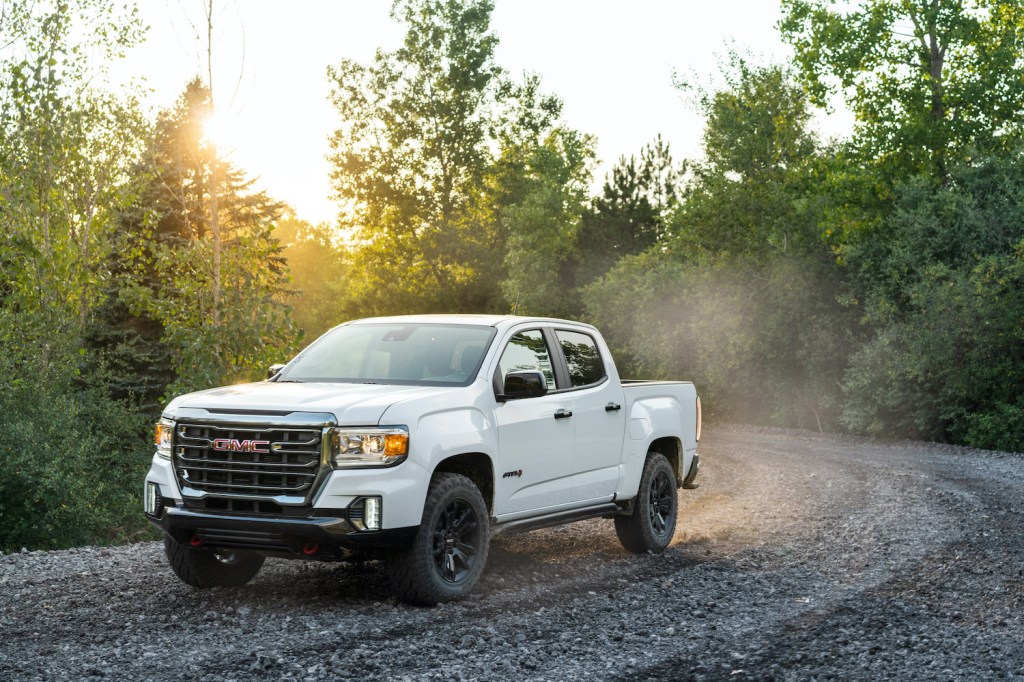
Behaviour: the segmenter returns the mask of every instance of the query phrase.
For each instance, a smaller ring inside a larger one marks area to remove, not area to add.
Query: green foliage
[[[806,129],[809,114],[805,98],[787,73],[779,67],[753,67],[734,56],[723,91],[698,98],[708,116],[704,162],[692,165],[693,174],[668,219],[668,235],[642,255],[624,258],[609,273],[585,290],[587,315],[603,329],[625,370],[659,378],[688,377],[696,382],[711,416],[817,428],[836,427],[840,406],[838,383],[844,371],[846,353],[856,340],[850,324],[855,314],[839,304],[846,286],[818,237],[824,200],[817,187],[820,173],[815,144]]]
[[[881,228],[852,249],[850,261],[865,289],[867,319],[876,330],[870,342],[854,355],[843,386],[846,397],[843,422],[855,430],[966,443],[979,446],[1024,450],[1020,396],[1024,395],[1024,189],[1019,157],[951,169],[950,184],[938,189],[918,179],[898,188],[895,207]]]
[[[493,273],[501,259],[493,248],[497,236],[489,204],[482,195],[496,137],[491,118],[503,94],[493,54],[497,40],[488,27],[492,4],[487,0],[410,0],[396,3],[392,15],[408,27],[403,47],[392,53],[379,51],[370,67],[346,59],[328,71],[333,87],[332,98],[342,124],[331,140],[334,190],[344,209],[341,222],[358,241],[352,281],[362,312],[410,311],[469,311],[490,308],[497,294]]]
[[[862,0],[856,7],[840,9],[827,0],[783,0],[782,36],[795,48],[797,63],[809,93],[817,105],[825,106],[831,93],[842,93],[857,117],[856,143],[865,158],[878,162],[883,179],[890,185],[903,174],[923,172],[942,179],[948,166],[977,154],[1006,153],[1021,141],[1020,101],[1024,93],[1020,57],[1024,49],[1024,7],[1019,2],[1003,0]]]
[[[270,233],[281,208],[203,145],[199,135],[205,92],[200,84],[191,85],[178,108],[161,116],[152,135],[134,100],[115,97],[101,89],[104,64],[130,47],[140,34],[136,17],[103,0],[77,0],[73,2],[5,4],[0,30],[6,49],[0,62],[0,207],[5,221],[0,233],[0,497],[0,548],[53,547],[121,541],[144,536],[148,526],[139,510],[139,490],[151,453],[149,434],[160,394],[261,376],[268,365],[289,354],[295,340],[282,299],[286,266]],[[213,313],[211,239],[207,222],[211,187],[221,195],[222,257],[219,314]]]
[[[499,213],[499,222],[507,236],[505,254],[506,279],[500,284],[506,300],[513,302],[520,314],[541,314],[570,317],[579,313],[578,301],[565,294],[573,289],[571,258],[577,250],[577,236],[590,176],[589,165],[594,156],[592,139],[570,130],[556,129],[533,151],[526,164],[526,170],[521,179],[521,193],[516,202],[503,207]]]
[[[575,266],[574,281],[579,287],[588,284],[606,273],[624,256],[636,255],[668,238],[667,215],[677,204],[679,187],[684,170],[674,163],[667,144],[660,137],[642,149],[639,157],[620,158],[606,178],[600,194],[593,199],[581,218],[578,240],[581,247],[576,249],[574,256]]]
[[[12,363],[5,361],[0,369],[9,380],[0,385],[0,451],[3,455],[3,465],[0,469],[0,550],[11,551],[24,547],[46,549],[130,541],[148,537],[148,524],[139,512],[141,482],[152,454],[148,436],[151,422],[123,402],[110,399],[103,387],[72,380],[73,367],[37,367],[30,361]]]
[[[273,236],[283,247],[281,255],[287,263],[291,278],[291,289],[287,299],[292,308],[292,320],[308,342],[315,339],[331,328],[347,320],[346,312],[355,306],[348,288],[350,266],[344,248],[335,243],[331,229],[326,224],[312,225],[293,216],[287,216],[275,223]]]
[[[704,137],[705,162],[693,166],[695,178],[684,190],[678,209],[670,219],[671,247],[679,258],[720,257],[759,258],[796,251],[813,254],[820,250],[819,229],[821,218],[820,175],[815,142],[806,127],[810,117],[807,99],[789,72],[778,66],[754,67],[735,54],[726,69],[726,87],[720,92],[700,95],[699,102],[708,119]]]
[[[593,143],[588,137],[558,125],[561,102],[539,92],[539,79],[528,75],[521,84],[509,79],[493,60],[497,40],[490,29],[490,0],[399,0],[392,13],[407,29],[404,45],[393,53],[379,51],[370,66],[346,60],[328,71],[341,124],[331,140],[334,189],[342,207],[340,224],[354,240],[347,279],[353,315],[405,312],[473,312],[510,310],[524,278],[544,268],[545,279],[527,304],[537,311],[562,299],[551,294],[574,241]],[[538,249],[535,260],[523,260],[523,249]]]
[[[119,212],[137,189],[129,170],[138,150],[143,124],[133,102],[118,99],[101,90],[103,63],[128,47],[138,38],[139,26],[133,14],[101,0],[50,3],[5,3],[0,32],[6,49],[0,64],[0,249],[0,489],[0,548],[57,547],[131,539],[145,526],[137,514],[139,484],[147,459],[140,416],[131,403],[112,399],[102,375],[91,372],[83,337],[102,300]]]
[[[280,246],[271,232],[284,207],[261,192],[251,191],[252,181],[215,155],[215,150],[201,140],[202,121],[209,113],[208,90],[195,80],[187,86],[176,107],[161,114],[148,151],[150,181],[131,211],[125,212],[129,261],[119,297],[139,319],[158,322],[176,379],[167,389],[168,395],[225,384],[262,379],[268,366],[292,354],[298,341],[283,300],[287,276]],[[218,263],[216,237],[212,229],[212,194],[216,191],[220,234]]]
[[[105,57],[131,45],[137,37],[138,22],[132,15],[122,19],[112,2],[80,0],[51,6],[28,3],[4,4],[5,20],[0,26],[0,41],[8,48],[0,67],[0,188],[4,227],[0,234],[0,248],[18,256],[3,259],[8,304],[27,314],[46,315],[54,327],[46,333],[79,334],[90,311],[98,302],[97,285],[102,281],[116,210],[135,189],[125,173],[136,151],[141,122],[130,102],[124,103],[88,83]],[[83,42],[75,42],[81,29],[86,29]]]

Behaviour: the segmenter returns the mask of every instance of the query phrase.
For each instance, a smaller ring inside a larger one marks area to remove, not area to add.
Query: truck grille
[[[244,495],[250,497],[284,497],[306,499],[316,480],[321,461],[321,430],[314,428],[264,428],[241,426],[214,426],[206,424],[179,423],[175,428],[174,449],[174,469],[183,491],[189,489],[210,495]]]

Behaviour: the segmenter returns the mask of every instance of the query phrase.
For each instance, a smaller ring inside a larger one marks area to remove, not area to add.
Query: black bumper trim
[[[406,547],[411,544],[418,530],[418,526],[372,531],[357,531],[346,518],[313,516],[302,518],[274,517],[269,518],[222,514],[201,513],[180,507],[163,508],[160,517],[146,517],[180,544],[188,544],[197,541],[212,549],[236,549],[253,551],[276,556],[325,560],[340,559],[359,551]]]

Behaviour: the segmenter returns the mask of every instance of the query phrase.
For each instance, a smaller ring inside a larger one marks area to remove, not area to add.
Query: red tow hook
[[[191,546],[195,547],[199,547],[203,544],[204,540],[197,535],[194,535],[190,541]]]
[[[303,548],[303,553],[308,556],[315,554],[319,549],[319,545],[316,543],[306,543]]]

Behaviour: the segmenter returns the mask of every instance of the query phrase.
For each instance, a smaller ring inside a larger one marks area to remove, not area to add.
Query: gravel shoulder
[[[681,492],[681,512],[674,543],[664,554],[634,557],[622,551],[609,521],[594,520],[542,531],[496,536],[485,577],[470,599],[430,609],[401,605],[391,596],[380,564],[321,564],[270,560],[249,587],[196,591],[177,581],[166,565],[160,543],[0,556],[0,679],[156,679],[233,680],[256,679],[815,679],[930,680],[1024,679],[1024,456],[931,444],[889,443],[799,431],[716,424],[705,429],[699,490]]]

